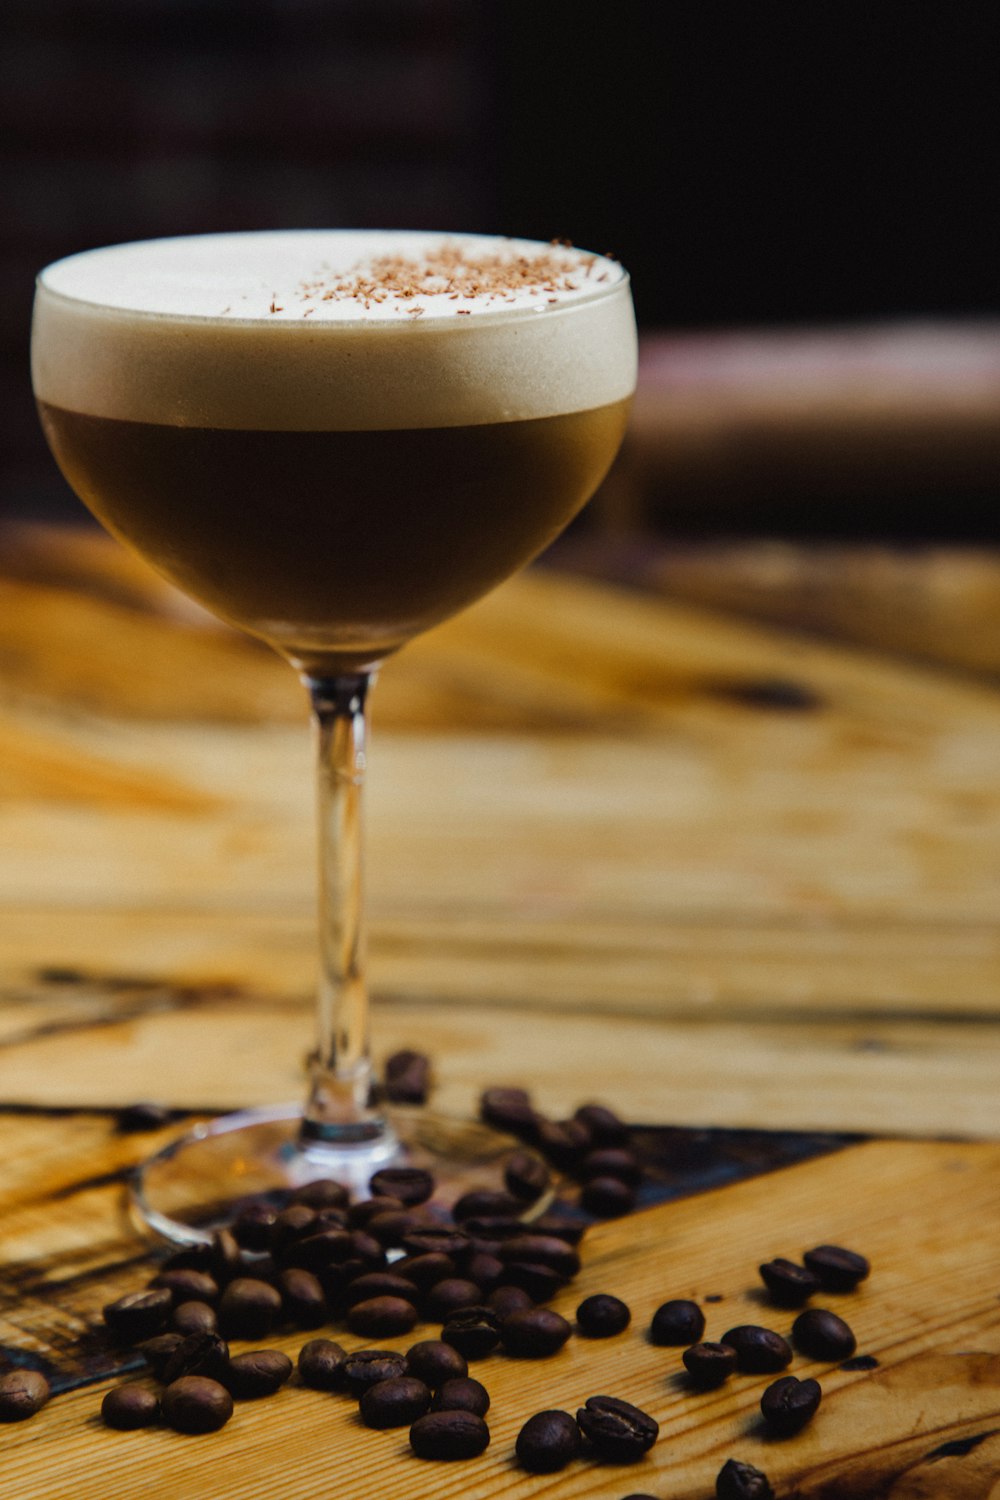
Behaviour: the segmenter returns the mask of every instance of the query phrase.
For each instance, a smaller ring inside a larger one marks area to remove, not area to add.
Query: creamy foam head
[[[586,410],[628,397],[635,385],[635,332],[627,277],[617,262],[566,246],[478,236],[330,230],[201,236],[130,244],[82,253],[49,266],[39,277],[33,334],[33,373],[38,399],[81,413],[176,425],[331,430],[480,424]]]

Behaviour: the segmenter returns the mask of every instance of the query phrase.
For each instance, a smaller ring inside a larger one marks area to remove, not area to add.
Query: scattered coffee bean
[[[548,1168],[542,1159],[533,1152],[522,1149],[514,1152],[508,1159],[504,1171],[504,1179],[507,1188],[514,1198],[528,1203],[535,1202],[551,1186],[551,1176]]]
[[[853,1371],[870,1370],[878,1367],[879,1363],[878,1359],[871,1355],[859,1355],[845,1360],[840,1364],[840,1368],[846,1371]]]
[[[213,1308],[208,1303],[197,1301],[190,1301],[182,1303],[174,1308],[170,1320],[170,1327],[185,1337],[195,1334],[214,1333],[217,1329],[217,1317]]]
[[[572,1328],[568,1321],[560,1315],[549,1309],[541,1307],[533,1307],[510,1315],[501,1322],[500,1335],[503,1348],[509,1355],[522,1358],[542,1358],[552,1356],[561,1349],[571,1335]]]
[[[406,1235],[428,1227],[425,1220],[419,1212],[405,1207],[388,1209],[384,1212],[369,1218],[364,1230],[385,1249],[394,1248],[402,1245]]]
[[[490,1407],[490,1398],[487,1390],[480,1382],[470,1377],[453,1377],[445,1381],[435,1395],[432,1404],[433,1410],[462,1410],[471,1412],[484,1418]]]
[[[230,1231],[224,1228],[213,1231],[211,1243],[209,1247],[209,1268],[212,1275],[220,1285],[225,1284],[238,1274],[242,1263],[240,1246]]]
[[[231,1226],[231,1232],[241,1248],[256,1251],[262,1251],[269,1248],[272,1231],[279,1212],[274,1205],[265,1201],[258,1201],[246,1205],[237,1216]]]
[[[444,1226],[425,1225],[409,1231],[403,1235],[402,1242],[404,1248],[413,1255],[420,1255],[431,1253],[438,1253],[454,1257],[466,1254],[470,1249],[470,1236],[460,1228],[450,1229]]]
[[[155,1372],[164,1384],[170,1384],[184,1376],[193,1375],[203,1376],[221,1382],[229,1365],[230,1350],[227,1342],[214,1333],[196,1333],[182,1340]]]
[[[482,1290],[477,1284],[463,1278],[454,1278],[450,1277],[437,1282],[430,1290],[426,1297],[425,1308],[428,1317],[445,1321],[455,1312],[465,1307],[481,1305],[482,1299]]]
[[[148,1339],[163,1330],[172,1309],[173,1299],[169,1289],[162,1287],[128,1294],[105,1306],[103,1312],[105,1324],[113,1337],[123,1342],[133,1343]]]
[[[291,1360],[283,1352],[273,1349],[264,1349],[236,1355],[230,1360],[224,1383],[232,1396],[239,1400],[252,1400],[272,1395],[289,1379],[293,1368]]]
[[[484,1090],[480,1098],[480,1116],[485,1122],[513,1135],[529,1139],[535,1136],[537,1125],[537,1117],[528,1093],[524,1088],[495,1086]]]
[[[423,1292],[443,1280],[456,1277],[455,1261],[449,1256],[434,1252],[420,1255],[409,1255],[393,1262],[393,1269],[397,1275],[404,1276],[411,1281]]]
[[[542,1120],[537,1125],[536,1144],[552,1164],[562,1171],[573,1171],[592,1144],[591,1132],[580,1122],[575,1120],[561,1122]]]
[[[631,1187],[617,1178],[606,1176],[595,1178],[587,1182],[581,1191],[580,1202],[585,1211],[599,1218],[619,1217],[630,1212],[635,1207],[635,1192]]]
[[[183,1336],[176,1332],[167,1332],[142,1342],[136,1346],[136,1351],[144,1356],[157,1379],[162,1379],[162,1373],[171,1355],[184,1341]]]
[[[536,1413],[525,1422],[517,1437],[515,1449],[519,1463],[530,1473],[553,1473],[562,1469],[579,1454],[581,1446],[580,1429],[572,1416],[566,1411],[549,1409]]]
[[[805,1254],[803,1258],[806,1265],[818,1278],[823,1290],[833,1292],[850,1292],[870,1274],[870,1264],[864,1256],[850,1250],[831,1245],[820,1245]]]
[[[410,1425],[429,1411],[431,1400],[431,1391],[425,1383],[413,1376],[400,1376],[376,1384],[368,1388],[361,1397],[359,1407],[361,1418],[367,1426],[381,1430]]]
[[[477,1456],[485,1450],[490,1440],[490,1432],[482,1418],[469,1411],[458,1409],[449,1409],[431,1412],[419,1418],[410,1428],[409,1439],[414,1453],[420,1458],[440,1460],[463,1460]]]
[[[625,1401],[609,1396],[596,1396],[588,1399],[584,1408],[577,1411],[577,1423],[599,1457],[607,1462],[628,1463],[637,1461],[654,1445],[659,1432],[658,1423],[645,1412]]]
[[[560,1237],[521,1233],[505,1240],[500,1246],[499,1257],[505,1264],[518,1263],[545,1266],[553,1270],[560,1278],[570,1279],[578,1273],[580,1268],[580,1257],[577,1250]]]
[[[292,1204],[305,1205],[315,1210],[346,1209],[350,1200],[350,1195],[347,1187],[333,1179],[321,1177],[296,1189],[292,1197]]]
[[[160,1406],[158,1396],[139,1383],[128,1383],[110,1390],[104,1397],[101,1408],[101,1416],[107,1426],[120,1430],[135,1430],[152,1424],[158,1421]]]
[[[818,1408],[822,1394],[819,1384],[813,1379],[800,1380],[793,1376],[785,1376],[769,1385],[761,1397],[760,1406],[761,1412],[768,1429],[777,1436],[785,1437],[793,1435],[802,1429],[811,1419]]]
[[[797,1307],[803,1305],[813,1293],[819,1290],[819,1278],[807,1268],[789,1260],[780,1257],[760,1265],[759,1273],[774,1303],[786,1307]]]
[[[367,1270],[383,1269],[387,1263],[384,1249],[379,1240],[366,1230],[355,1229],[350,1232],[350,1259],[359,1259]]]
[[[731,1345],[720,1342],[705,1341],[697,1343],[684,1351],[682,1359],[693,1383],[702,1389],[711,1389],[719,1386],[736,1371],[738,1362],[736,1351]]]
[[[321,1224],[319,1215],[316,1210],[305,1204],[294,1203],[278,1214],[273,1226],[270,1243],[271,1254],[280,1261],[286,1247],[293,1242],[303,1239],[327,1226]]]
[[[416,1306],[400,1297],[394,1296],[378,1296],[358,1303],[349,1309],[346,1320],[348,1329],[354,1334],[364,1337],[391,1337],[408,1333],[416,1323],[418,1314]]]
[[[256,1278],[238,1277],[229,1283],[222,1295],[219,1305],[219,1327],[226,1338],[259,1339],[267,1336],[281,1313],[282,1299],[276,1288]]]
[[[281,1296],[284,1316],[298,1327],[305,1329],[317,1328],[329,1320],[330,1310],[322,1285],[314,1274],[302,1268],[293,1267],[281,1271],[277,1278],[277,1287]]]
[[[816,1308],[806,1310],[797,1317],[792,1328],[792,1341],[798,1352],[812,1359],[824,1361],[841,1361],[853,1355],[856,1348],[856,1338],[848,1324],[836,1314],[825,1309]]]
[[[505,1264],[503,1284],[515,1286],[526,1292],[534,1303],[547,1301],[555,1295],[564,1284],[564,1278],[550,1266],[518,1261]]]
[[[605,1177],[614,1178],[633,1187],[638,1184],[642,1176],[642,1170],[634,1153],[621,1147],[602,1147],[587,1153],[579,1164],[578,1175],[586,1181]]]
[[[761,1374],[774,1373],[786,1367],[792,1358],[792,1349],[785,1339],[776,1332],[756,1325],[740,1325],[727,1331],[722,1337],[722,1341],[736,1350],[738,1368],[742,1373]]]
[[[582,1301],[576,1311],[577,1330],[584,1336],[590,1338],[606,1338],[619,1334],[630,1324],[631,1312],[627,1305],[617,1297],[606,1294],[595,1294]]]
[[[624,1497],[624,1500],[656,1500],[656,1498],[645,1493],[638,1493],[636,1492]]]
[[[466,1358],[451,1344],[442,1340],[423,1340],[413,1345],[406,1353],[406,1373],[426,1384],[432,1391],[438,1389],[449,1379],[466,1377],[468,1368]]]
[[[194,1301],[212,1304],[218,1299],[219,1287],[214,1277],[204,1271],[193,1268],[176,1268],[162,1271],[149,1283],[151,1288],[166,1287],[171,1293],[175,1307],[185,1302]]]
[[[653,1344],[661,1346],[678,1346],[695,1344],[701,1339],[705,1329],[705,1317],[697,1303],[688,1299],[672,1299],[661,1304],[654,1314],[650,1325],[650,1339]]]
[[[151,1102],[137,1102],[120,1110],[116,1117],[115,1129],[120,1133],[143,1133],[158,1130],[170,1123],[173,1115],[167,1106]]]
[[[384,1096],[390,1103],[420,1105],[426,1104],[430,1087],[430,1062],[426,1055],[417,1051],[406,1049],[395,1052],[386,1059],[384,1071]]]
[[[465,1268],[468,1278],[480,1287],[484,1293],[491,1291],[502,1281],[505,1273],[504,1263],[495,1255],[482,1251],[476,1251],[468,1257]]]
[[[281,1248],[280,1259],[283,1268],[297,1267],[321,1276],[329,1267],[346,1263],[353,1253],[352,1234],[343,1228],[328,1228],[300,1239],[288,1242]]]
[[[300,1351],[297,1363],[300,1380],[310,1388],[329,1391],[337,1389],[341,1384],[342,1372],[347,1356],[342,1347],[336,1342],[323,1338],[308,1341]]]
[[[432,1174],[420,1168],[386,1167],[375,1173],[369,1185],[372,1196],[389,1195],[402,1202],[405,1207],[413,1207],[426,1201],[432,1196],[435,1184]]]
[[[597,1103],[587,1103],[577,1108],[573,1118],[586,1127],[595,1146],[618,1146],[626,1144],[630,1135],[629,1128],[614,1111]]]
[[[350,1228],[366,1228],[372,1219],[384,1213],[392,1211],[404,1211],[405,1205],[398,1199],[384,1195],[380,1195],[361,1200],[351,1205],[348,1211],[348,1224]]]
[[[347,1307],[375,1298],[391,1297],[401,1299],[413,1305],[419,1301],[419,1291],[415,1283],[404,1276],[388,1271],[365,1272],[352,1280],[345,1292],[345,1303]]]
[[[483,1359],[494,1350],[500,1341],[500,1317],[496,1312],[486,1306],[474,1306],[455,1311],[444,1325],[441,1336],[443,1342],[452,1346],[467,1360]]]
[[[516,1220],[521,1228],[521,1216],[524,1210],[524,1205],[521,1199],[508,1192],[478,1189],[474,1189],[463,1194],[452,1206],[452,1216],[457,1223],[486,1218],[496,1218]]]
[[[48,1381],[40,1372],[28,1369],[13,1369],[0,1376],[0,1422],[17,1422],[34,1416],[48,1400],[51,1393]]]
[[[494,1289],[487,1298],[486,1305],[496,1312],[502,1320],[517,1312],[522,1311],[535,1305],[529,1293],[521,1287],[505,1284]]]
[[[340,1386],[358,1398],[371,1386],[381,1381],[401,1377],[407,1373],[406,1357],[393,1351],[377,1350],[361,1350],[347,1355],[341,1367]]]
[[[716,1500],[774,1500],[774,1493],[765,1474],[751,1465],[731,1459],[724,1464],[717,1477],[715,1488]]]
[[[161,1410],[164,1421],[177,1431],[188,1434],[200,1434],[219,1430],[233,1414],[233,1400],[228,1390],[216,1380],[198,1376],[184,1376],[167,1386],[161,1398]]]
[[[577,1218],[572,1218],[560,1212],[551,1210],[532,1221],[531,1228],[533,1233],[565,1239],[570,1245],[579,1246],[586,1232],[586,1225]]]

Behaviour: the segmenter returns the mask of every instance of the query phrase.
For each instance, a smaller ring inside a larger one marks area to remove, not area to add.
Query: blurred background
[[[1000,158],[995,75],[1000,15],[993,4],[724,3],[719,0],[621,0],[602,16],[556,0],[5,0],[0,68],[0,178],[5,296],[0,315],[0,505],[7,514],[60,520],[81,515],[39,436],[26,372],[32,277],[48,261],[88,246],[159,235],[278,226],[436,227],[554,237],[618,255],[632,272],[643,341],[641,384],[630,438],[607,486],[555,555],[562,564],[772,616],[803,609],[817,628],[830,628],[835,602],[823,587],[830,560],[855,589],[847,629],[862,629],[872,547],[883,548],[876,590],[904,608],[915,566],[922,589],[936,585],[940,546],[992,540],[1000,460],[1000,332],[994,203]],[[981,550],[959,561],[982,609]],[[919,649],[934,654],[935,624]],[[1000,665],[995,640],[985,665]]]

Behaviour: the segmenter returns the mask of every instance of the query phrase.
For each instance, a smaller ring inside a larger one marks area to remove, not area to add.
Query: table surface
[[[162,1137],[115,1134],[115,1110],[146,1097],[192,1113],[298,1097],[311,1027],[313,860],[309,750],[302,693],[285,665],[207,618],[93,531],[7,530],[0,555],[0,1108],[7,1136],[0,1185],[5,1240],[0,1342],[15,1357],[48,1361],[66,1389],[35,1420],[5,1430],[0,1468],[13,1495],[133,1496],[138,1463],[147,1497],[314,1495],[317,1463],[352,1495],[618,1497],[634,1491],[700,1500],[728,1455],[765,1467],[784,1498],[1000,1496],[1000,1207],[996,1093],[1000,996],[1000,698],[968,647],[921,662],[888,630],[890,645],[822,642],[790,621],[755,624],[721,596],[693,605],[533,569],[387,664],[375,695],[369,818],[370,943],[377,1057],[409,1044],[433,1054],[438,1107],[468,1116],[485,1082],[524,1082],[552,1116],[597,1097],[646,1124],[840,1134],[831,1153],[666,1203],[591,1231],[582,1276],[555,1304],[570,1314],[587,1291],[614,1290],[634,1306],[633,1331],[601,1346],[575,1340],[552,1362],[488,1361],[493,1445],[469,1466],[419,1465],[398,1434],[367,1434],[334,1399],[296,1388],[238,1414],[217,1438],[107,1432],[95,1417],[107,1381],[87,1379],[88,1329],[108,1295],[142,1284],[150,1254],[122,1214],[122,1173]],[[753,1420],[764,1379],[745,1377],[707,1398],[684,1388],[675,1351],[653,1349],[641,1332],[666,1296],[709,1297],[709,1337],[741,1321],[791,1322],[753,1292],[758,1261],[824,1240],[855,1245],[873,1258],[872,1279],[843,1305],[875,1370],[824,1369],[821,1415],[799,1439],[766,1443]],[[523,1476],[511,1462],[513,1436],[530,1412],[606,1391],[637,1401],[661,1420],[662,1441],[634,1472],[580,1463],[551,1480]]]

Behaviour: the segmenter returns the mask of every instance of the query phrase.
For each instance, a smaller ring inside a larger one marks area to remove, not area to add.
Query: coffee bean
[[[586,1183],[581,1193],[580,1202],[585,1211],[599,1218],[619,1217],[630,1212],[635,1207],[635,1192],[629,1185],[614,1177],[605,1176],[592,1179]]]
[[[426,1296],[425,1310],[428,1317],[445,1321],[456,1311],[464,1307],[481,1305],[482,1299],[482,1290],[478,1285],[463,1278],[445,1278],[434,1285]]]
[[[552,1164],[562,1171],[573,1171],[592,1144],[591,1132],[580,1122],[575,1120],[561,1122],[542,1120],[537,1123],[536,1142],[538,1148]]]
[[[342,1388],[359,1398],[367,1388],[383,1380],[401,1377],[407,1373],[406,1357],[393,1351],[377,1350],[360,1350],[348,1355],[343,1362],[340,1379]]]
[[[520,1217],[524,1208],[522,1201],[511,1193],[481,1189],[473,1189],[463,1194],[452,1206],[452,1215],[455,1221],[464,1224],[466,1220],[496,1217],[514,1220],[523,1228]]]
[[[138,1102],[121,1109],[116,1115],[115,1128],[118,1133],[144,1133],[161,1129],[172,1120],[172,1112],[167,1106],[151,1102]]]
[[[782,1307],[799,1307],[820,1287],[819,1278],[805,1267],[784,1258],[776,1258],[759,1266],[759,1272],[773,1301]]]
[[[493,1290],[487,1298],[486,1304],[500,1316],[502,1320],[514,1313],[534,1306],[534,1301],[524,1288],[504,1284]]]
[[[720,1385],[737,1370],[737,1352],[730,1344],[707,1341],[697,1343],[684,1351],[682,1359],[693,1383],[702,1389],[711,1389]]]
[[[229,1345],[215,1333],[198,1333],[183,1339],[162,1364],[156,1373],[164,1384],[171,1384],[183,1376],[201,1376],[221,1382],[229,1364]]]
[[[800,1380],[793,1376],[785,1376],[768,1386],[761,1397],[760,1406],[761,1412],[768,1429],[777,1436],[787,1437],[793,1435],[802,1429],[815,1414],[821,1400],[821,1388],[814,1379]]]
[[[412,1282],[423,1292],[445,1279],[454,1278],[456,1274],[455,1261],[450,1257],[434,1251],[420,1255],[409,1255],[393,1262],[393,1269],[396,1274],[403,1276]]]
[[[347,1209],[350,1199],[349,1189],[343,1184],[328,1178],[320,1178],[303,1185],[294,1191],[291,1202],[297,1205],[305,1205],[315,1210],[338,1209]]]
[[[435,1395],[432,1402],[432,1410],[462,1410],[471,1412],[484,1418],[490,1407],[490,1398],[487,1390],[480,1382],[470,1377],[453,1377],[445,1381]]]
[[[425,1054],[408,1049],[395,1052],[386,1059],[384,1071],[384,1096],[390,1103],[420,1105],[426,1104],[430,1086],[430,1061]]]
[[[486,1449],[490,1440],[489,1430],[482,1418],[466,1410],[451,1409],[431,1412],[419,1418],[410,1428],[409,1439],[414,1453],[420,1458],[442,1460],[462,1460],[478,1456]]]
[[[219,1293],[219,1287],[214,1277],[206,1272],[191,1268],[162,1270],[149,1284],[150,1288],[166,1287],[171,1293],[175,1307],[185,1302],[196,1301],[211,1304],[217,1300]]]
[[[155,1423],[159,1418],[160,1403],[156,1395],[141,1384],[129,1383],[110,1390],[104,1397],[101,1408],[101,1416],[107,1426],[120,1430],[135,1430]]]
[[[133,1343],[148,1339],[163,1330],[172,1309],[173,1298],[169,1289],[163,1287],[127,1294],[103,1308],[103,1317],[109,1332],[119,1341]]]
[[[705,1317],[697,1303],[688,1299],[670,1299],[659,1306],[653,1316],[650,1328],[650,1342],[660,1346],[678,1346],[695,1344],[701,1339],[705,1329]]]
[[[806,1266],[818,1277],[823,1290],[834,1292],[850,1292],[870,1274],[870,1265],[867,1259],[856,1252],[833,1245],[820,1245],[803,1256]]]
[[[534,1307],[513,1314],[504,1319],[500,1328],[500,1336],[504,1350],[510,1355],[523,1358],[542,1358],[552,1356],[561,1349],[570,1336],[572,1329],[567,1320],[551,1310],[543,1307]]]
[[[514,1152],[507,1160],[504,1170],[504,1181],[509,1192],[514,1198],[529,1203],[534,1202],[548,1190],[551,1184],[551,1176],[548,1168],[542,1159],[533,1152],[523,1149]]]
[[[283,1315],[297,1326],[304,1329],[317,1328],[328,1320],[330,1311],[322,1285],[313,1273],[301,1268],[292,1267],[281,1271],[277,1278],[277,1286],[282,1299]]]
[[[404,1276],[388,1271],[365,1272],[350,1282],[345,1293],[345,1305],[350,1307],[373,1298],[390,1297],[399,1298],[414,1305],[419,1301],[419,1292],[416,1284]]]
[[[157,1379],[162,1379],[162,1373],[171,1355],[184,1341],[184,1337],[175,1331],[160,1334],[138,1344],[136,1349],[147,1361]]]
[[[257,1339],[268,1336],[281,1311],[282,1301],[280,1293],[270,1284],[254,1278],[240,1277],[230,1282],[223,1293],[219,1305],[219,1327],[227,1338]]]
[[[360,1260],[368,1271],[383,1268],[387,1265],[385,1251],[379,1240],[366,1230],[356,1229],[350,1232],[351,1258]]]
[[[500,1317],[496,1312],[484,1306],[473,1306],[456,1311],[443,1326],[441,1340],[453,1347],[467,1360],[483,1359],[496,1348],[500,1340]]]
[[[634,1187],[641,1181],[642,1169],[634,1153],[621,1147],[604,1147],[587,1152],[578,1166],[578,1175],[585,1181],[607,1177],[616,1179]]]
[[[170,1327],[185,1337],[195,1334],[214,1333],[217,1329],[217,1317],[214,1309],[205,1302],[195,1301],[187,1301],[174,1308],[170,1320]]]
[[[419,1168],[387,1167],[375,1173],[368,1185],[373,1196],[390,1195],[402,1202],[407,1207],[413,1207],[426,1201],[433,1195],[435,1185],[433,1176],[427,1171]]]
[[[636,1492],[624,1497],[624,1500],[655,1500],[657,1498],[644,1493],[638,1493]]]
[[[579,1246],[586,1232],[586,1225],[578,1219],[569,1217],[557,1211],[550,1211],[532,1221],[531,1232],[565,1239],[570,1245]]]
[[[581,1446],[580,1429],[572,1416],[563,1410],[549,1410],[540,1411],[528,1419],[519,1432],[515,1446],[516,1455],[522,1466],[530,1473],[553,1473],[562,1469],[579,1453]]]
[[[506,1263],[525,1263],[549,1267],[564,1279],[570,1279],[577,1274],[580,1268],[580,1256],[574,1248],[559,1237],[530,1234],[519,1234],[502,1242],[498,1257]]]
[[[13,1369],[0,1376],[0,1422],[18,1422],[34,1416],[48,1400],[51,1392],[47,1379],[40,1372],[29,1369]]]
[[[457,1348],[442,1340],[423,1340],[413,1345],[406,1353],[407,1374],[426,1384],[432,1391],[438,1389],[447,1380],[467,1376],[467,1361]]]
[[[630,1137],[629,1128],[613,1110],[599,1104],[588,1103],[578,1107],[574,1114],[574,1118],[588,1129],[594,1146],[618,1146],[626,1144]]]
[[[184,1376],[167,1386],[161,1398],[161,1412],[166,1423],[177,1431],[189,1434],[200,1434],[218,1430],[229,1420],[233,1411],[233,1400],[228,1390],[215,1380],[198,1376]]]
[[[764,1473],[751,1465],[731,1459],[724,1464],[717,1477],[715,1488],[716,1500],[774,1500],[774,1493]]]
[[[340,1387],[343,1367],[348,1357],[342,1347],[336,1342],[323,1338],[308,1341],[300,1351],[297,1363],[300,1380],[310,1388],[329,1391]]]
[[[470,1248],[470,1235],[460,1228],[450,1229],[444,1226],[438,1227],[427,1225],[409,1231],[402,1236],[402,1243],[405,1249],[412,1254],[440,1253],[454,1257],[466,1254]]]
[[[412,1329],[417,1320],[418,1315],[416,1306],[400,1297],[394,1296],[377,1296],[357,1303],[348,1310],[346,1321],[351,1333],[364,1337],[391,1337],[407,1333]]]
[[[848,1324],[832,1311],[816,1308],[801,1313],[796,1319],[792,1328],[792,1342],[798,1351],[810,1358],[823,1361],[841,1361],[853,1355],[856,1348],[856,1338]]]
[[[308,1270],[320,1275],[330,1267],[346,1263],[353,1255],[352,1234],[343,1228],[330,1228],[297,1240],[286,1243],[281,1249],[280,1260],[283,1268],[296,1267]]]
[[[320,1217],[316,1210],[304,1204],[299,1203],[291,1205],[278,1214],[273,1226],[270,1244],[271,1251],[276,1260],[281,1260],[285,1248],[290,1244],[321,1231]]]
[[[369,1218],[364,1230],[385,1249],[401,1246],[407,1234],[429,1227],[423,1215],[416,1211],[402,1207],[388,1209],[384,1212]]]
[[[431,1391],[425,1383],[411,1376],[401,1376],[374,1384],[361,1397],[359,1407],[362,1420],[369,1427],[381,1430],[410,1425],[429,1411],[431,1400]]]
[[[476,1251],[467,1258],[465,1270],[467,1277],[481,1288],[484,1293],[491,1291],[502,1281],[505,1271],[504,1263],[496,1256],[483,1251]]]
[[[654,1445],[659,1432],[658,1423],[646,1413],[625,1401],[610,1396],[596,1396],[588,1399],[584,1408],[577,1411],[577,1423],[599,1457],[607,1462],[626,1463],[637,1461]]]
[[[484,1121],[500,1130],[530,1140],[536,1133],[536,1114],[527,1091],[522,1088],[494,1086],[485,1090],[480,1096],[480,1116]]]
[[[515,1286],[525,1291],[535,1303],[547,1301],[555,1295],[564,1284],[564,1278],[550,1266],[518,1261],[505,1264],[503,1284]]]
[[[211,1273],[212,1247],[208,1242],[182,1246],[168,1254],[161,1264],[160,1271],[164,1272],[172,1270],[191,1269]]]
[[[840,1368],[847,1371],[870,1370],[878,1367],[879,1363],[878,1359],[871,1355],[858,1355],[843,1361],[840,1365]]]
[[[239,1244],[228,1229],[218,1229],[213,1231],[209,1252],[210,1259],[209,1268],[212,1275],[221,1286],[238,1274],[242,1264]]]
[[[740,1325],[727,1331],[722,1337],[722,1341],[736,1350],[738,1369],[744,1373],[759,1374],[774,1373],[786,1367],[792,1358],[792,1350],[784,1338],[774,1331],[755,1325]]]
[[[403,1211],[405,1206],[399,1199],[382,1195],[361,1200],[351,1206],[348,1212],[348,1224],[350,1228],[366,1228],[372,1219],[384,1213],[392,1211]]]
[[[231,1232],[241,1248],[257,1251],[265,1250],[269,1248],[272,1231],[279,1212],[274,1205],[266,1201],[258,1201],[246,1205],[237,1216],[230,1227]]]
[[[231,1360],[223,1383],[236,1400],[252,1400],[272,1395],[289,1379],[293,1368],[291,1360],[282,1352],[272,1349],[263,1349],[234,1356]]]
[[[631,1312],[627,1305],[616,1297],[606,1294],[596,1294],[585,1299],[577,1308],[576,1315],[578,1330],[583,1336],[590,1338],[605,1338],[619,1334],[630,1324]]]

